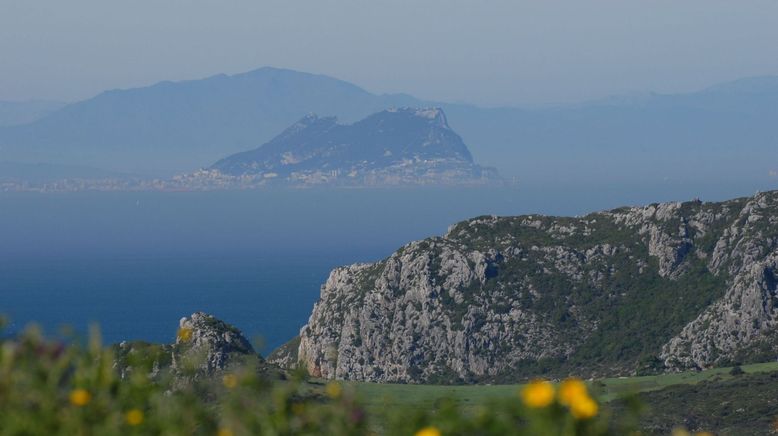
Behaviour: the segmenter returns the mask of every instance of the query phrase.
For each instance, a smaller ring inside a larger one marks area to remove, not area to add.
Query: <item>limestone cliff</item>
[[[238,329],[208,314],[201,312],[197,312],[188,317],[182,318],[179,322],[179,331],[172,356],[172,367],[180,372],[189,364],[194,366],[197,372],[204,375],[211,375],[219,371],[223,371],[232,364],[237,362],[246,363],[246,358],[258,361],[262,360],[249,342]]]
[[[622,375],[713,366],[737,361],[773,360],[778,353],[776,271],[778,264],[778,192],[770,192],[719,203],[687,202],[624,208],[574,218],[538,216],[480,217],[451,226],[446,235],[408,244],[381,262],[340,267],[330,274],[307,324],[301,329],[296,357],[313,375],[327,378],[390,382],[441,382],[510,381],[538,375],[561,376],[572,373],[584,376]],[[296,360],[285,351],[282,364]]]
[[[114,346],[116,360],[114,365],[123,377],[129,376],[131,363],[150,363],[151,376],[155,377],[168,373],[177,381],[182,382],[193,379],[205,378],[220,374],[233,369],[248,369],[276,378],[281,375],[254,350],[250,343],[237,328],[203,312],[197,312],[188,317],[181,318],[175,344],[154,344],[142,342],[123,342]]]

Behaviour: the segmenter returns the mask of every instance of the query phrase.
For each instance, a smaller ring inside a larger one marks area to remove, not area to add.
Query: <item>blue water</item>
[[[204,310],[239,326],[243,331],[266,344],[266,350],[295,335],[309,313],[323,279],[338,260],[303,255],[294,259],[244,257],[122,258],[109,259],[99,258],[31,260],[8,262],[0,265],[1,289],[0,305],[16,320],[16,328],[34,319],[43,323],[51,330],[63,325],[73,325],[83,332],[90,321],[100,322],[105,341],[116,342],[126,339],[142,339],[167,343],[174,340],[178,318],[198,310]]]
[[[195,193],[151,193],[0,194],[0,313],[10,316],[12,332],[34,321],[53,334],[66,324],[83,333],[92,321],[100,324],[105,342],[138,339],[161,342],[173,340],[179,318],[203,309],[241,328],[250,338],[262,338],[266,353],[295,335],[306,321],[330,270],[339,265],[383,258],[408,241],[442,233],[454,222],[482,214],[511,215],[529,213],[572,215],[623,205],[699,197],[710,201],[754,193],[753,185],[710,187],[678,186],[571,188],[567,186],[502,189],[337,190],[333,191],[304,190]]]

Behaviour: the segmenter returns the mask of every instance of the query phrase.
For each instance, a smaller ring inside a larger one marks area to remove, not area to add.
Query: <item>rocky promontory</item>
[[[750,197],[715,203],[692,201],[623,208],[576,217],[525,216],[509,217],[483,216],[453,225],[445,235],[410,243],[380,262],[347,266],[331,271],[308,322],[297,337],[272,359],[285,366],[300,363],[314,376],[333,379],[410,383],[441,383],[514,381],[536,376],[617,376],[710,367],[727,364],[774,360],[778,354],[776,271],[778,267],[778,190]]]
[[[228,156],[206,169],[175,179],[186,186],[338,186],[433,185],[479,185],[499,183],[501,179],[493,168],[482,167],[476,164],[463,140],[449,125],[441,108],[405,108],[388,109],[371,115],[353,124],[340,124],[335,117],[322,117],[312,114],[304,117],[268,142],[255,149]]]
[[[144,359],[151,363],[151,373],[155,376],[164,373],[168,373],[178,380],[187,380],[210,377],[237,369],[251,369],[260,374],[275,376],[281,374],[271,365],[267,364],[241,332],[235,327],[209,314],[202,312],[195,312],[191,316],[180,319],[175,342],[171,344],[153,344],[142,342],[123,342],[113,347],[116,358],[115,364],[124,378],[127,374],[127,363],[133,359]]]

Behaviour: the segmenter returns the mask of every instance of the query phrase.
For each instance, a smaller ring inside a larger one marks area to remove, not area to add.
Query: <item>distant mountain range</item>
[[[475,164],[469,150],[460,137],[449,127],[444,112],[437,108],[402,108],[381,111],[353,124],[339,124],[335,117],[306,116],[267,143],[253,150],[235,154],[219,161],[202,174],[207,177],[262,184],[275,183],[302,185],[359,185],[448,184],[495,182],[499,179],[495,171],[483,168]]]
[[[22,102],[0,101],[0,127],[5,127],[9,126],[25,124],[33,122],[65,106],[65,103],[46,101],[28,101]]]
[[[402,94],[375,95],[347,82],[324,76],[273,68],[263,68],[247,73],[180,82],[163,82],[144,88],[107,91],[95,97],[34,117],[28,124],[0,127],[0,161],[39,162],[81,165],[125,172],[166,176],[205,167],[228,155],[257,148],[309,113],[337,117],[344,122],[354,122],[376,112],[395,107],[440,107],[446,112],[450,126],[461,135],[478,163],[496,167],[503,175],[531,182],[660,182],[664,180],[727,183],[732,180],[769,180],[778,170],[778,77],[766,77],[738,80],[693,93],[676,95],[651,94],[639,97],[609,99],[588,103],[547,108],[483,108],[471,105],[430,102]]]
[[[163,82],[144,88],[107,91],[93,98],[69,105],[33,123],[0,129],[0,161],[48,162],[83,165],[144,174],[170,175],[207,166],[228,155],[255,148],[273,137],[308,113],[339,117],[345,121],[353,121],[388,107],[413,105],[417,100],[404,96],[376,96],[348,83],[328,77],[271,68],[231,76],[220,75],[200,80],[177,82]]]

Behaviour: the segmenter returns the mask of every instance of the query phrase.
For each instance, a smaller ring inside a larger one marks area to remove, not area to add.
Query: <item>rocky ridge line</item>
[[[312,375],[325,378],[408,383],[494,381],[516,380],[545,372],[552,375],[573,373],[586,376],[624,375],[716,366],[738,359],[748,361],[773,360],[778,353],[776,278],[778,235],[778,191],[719,203],[690,202],[654,204],[595,213],[579,218],[533,216],[477,218],[453,225],[445,236],[410,243],[383,261],[336,268],[329,276],[307,324],[301,330],[295,356],[289,349],[277,363],[302,362]]]

